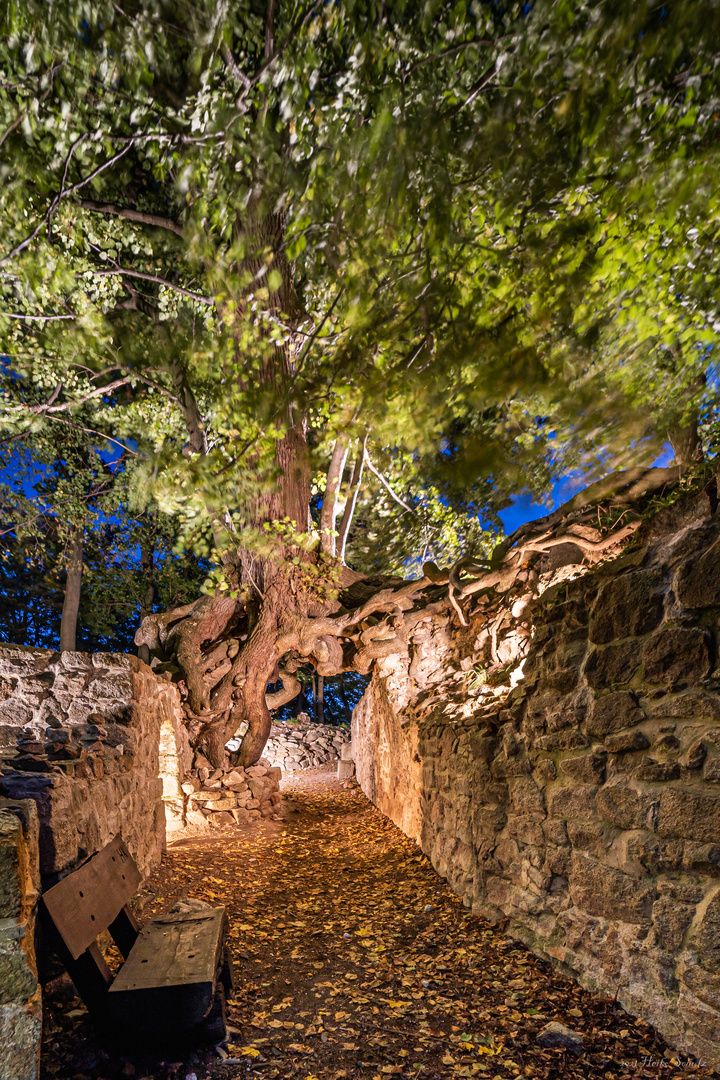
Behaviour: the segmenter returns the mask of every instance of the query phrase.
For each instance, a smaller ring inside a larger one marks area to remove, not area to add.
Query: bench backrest
[[[142,877],[119,833],[109,844],[43,895],[43,903],[73,959],[77,959],[116,918],[139,887]]]

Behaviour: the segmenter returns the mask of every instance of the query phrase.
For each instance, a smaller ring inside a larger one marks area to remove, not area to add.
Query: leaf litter
[[[163,913],[186,895],[227,907],[238,988],[228,1003],[229,1042],[218,1049],[189,1054],[181,1061],[159,1061],[108,1053],[100,1044],[67,976],[58,976],[46,986],[42,1080],[253,1080],[384,1080],[389,1077],[496,1080],[553,1078],[619,1080],[641,1077],[711,1077],[711,1071],[679,1062],[652,1027],[627,1015],[614,1000],[585,991],[484,920],[468,912],[418,848],[354,787],[344,789],[327,766],[283,780],[284,819],[183,840],[170,847],[160,869],[143,888],[143,919]],[[540,1047],[535,1036],[550,1021],[559,1021],[583,1036],[582,1053]]]

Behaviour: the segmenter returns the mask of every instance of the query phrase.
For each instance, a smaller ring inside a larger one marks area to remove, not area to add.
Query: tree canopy
[[[674,0],[662,6],[598,0],[521,3],[378,0],[131,0],[24,0],[7,5],[0,52],[0,81],[2,418],[6,470],[26,452],[39,461],[55,445],[54,469],[73,475],[75,509],[62,526],[76,536],[92,488],[62,446],[81,445],[116,491],[115,513],[137,522],[136,540],[162,516],[174,547],[213,561],[200,603],[163,622],[154,599],[139,639],[181,678],[202,735],[248,721],[250,734],[267,729],[266,686],[308,657],[328,674],[352,666],[351,634],[321,621],[363,606],[345,563],[366,574],[403,576],[423,562],[488,557],[499,511],[518,490],[543,495],[556,475],[579,469],[591,479],[621,468],[650,465],[668,440],[683,468],[715,451],[717,427],[719,65],[720,9],[710,0]],[[68,590],[79,549],[65,543]],[[312,634],[300,629],[302,619],[320,620]]]

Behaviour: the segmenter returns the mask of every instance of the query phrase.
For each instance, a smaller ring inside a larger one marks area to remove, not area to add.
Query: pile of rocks
[[[301,721],[297,723],[278,723],[273,726],[265,751],[267,759],[287,772],[314,767],[338,760],[341,756],[342,747],[350,743],[350,727],[345,725],[339,726],[315,724]]]
[[[282,769],[272,766],[267,759],[261,758],[255,765],[245,768],[228,764],[222,769],[214,769],[208,760],[201,754],[197,754],[190,775],[180,784],[187,800],[186,811],[187,824],[202,829],[213,828],[231,824],[246,824],[262,818],[279,819],[281,814],[281,796],[279,790],[279,782],[282,776]]]

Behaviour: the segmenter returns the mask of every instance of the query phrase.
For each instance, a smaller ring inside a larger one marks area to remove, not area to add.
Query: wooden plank
[[[77,959],[116,918],[127,902],[135,893],[142,878],[119,833],[102,851],[93,856],[76,871],[65,878],[43,895],[43,902],[54,924],[73,958]]]
[[[175,916],[169,915],[153,920],[142,929],[127,960],[120,970],[110,990],[110,996],[143,990],[175,986],[207,985],[214,988],[217,972],[221,957],[227,922],[225,908],[203,910]]]

